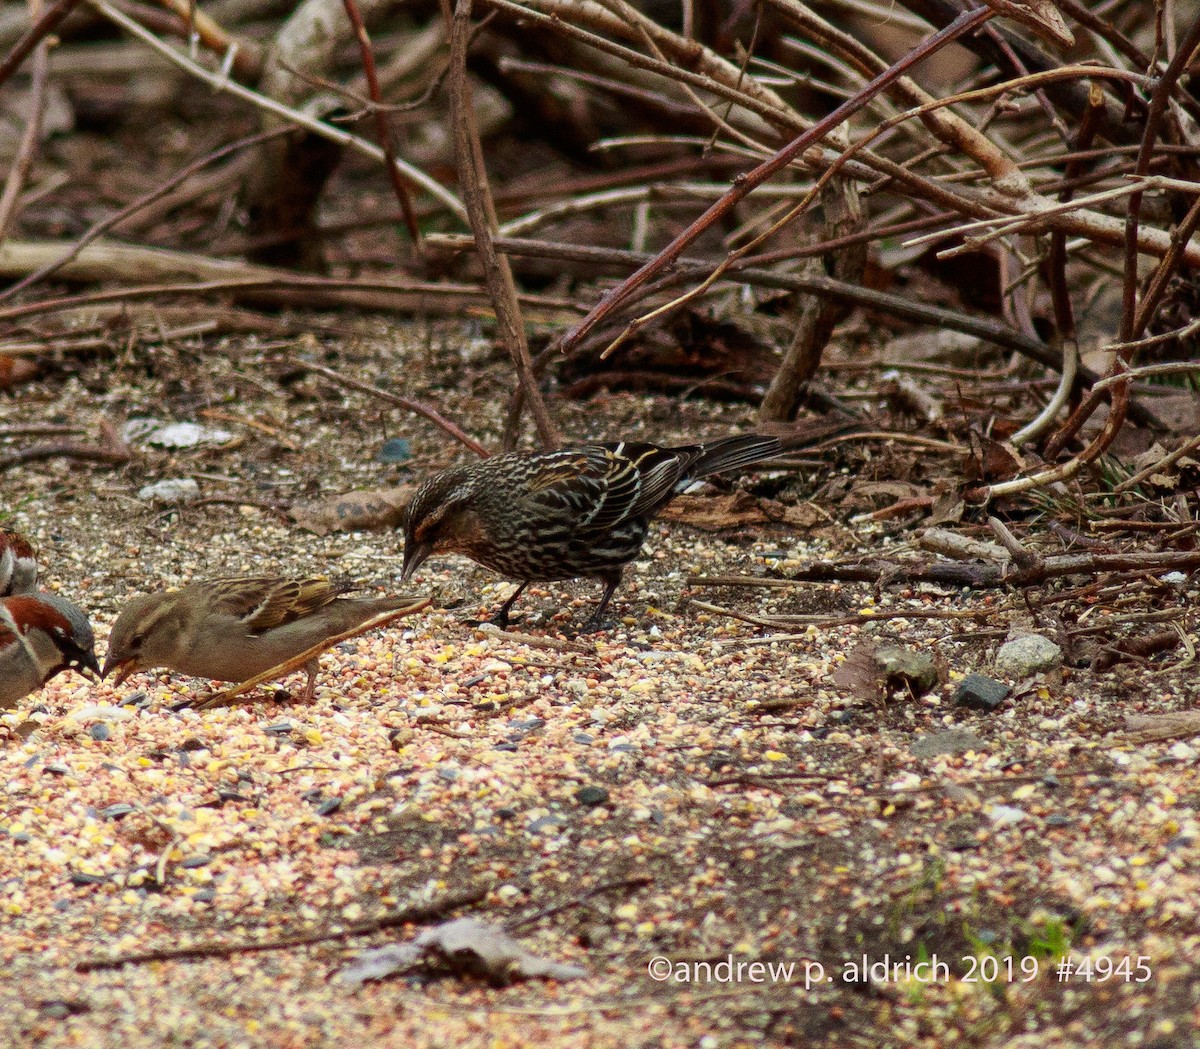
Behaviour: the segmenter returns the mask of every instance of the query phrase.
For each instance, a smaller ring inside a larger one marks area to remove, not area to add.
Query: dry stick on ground
[[[42,443],[12,452],[0,458],[0,472],[32,462],[56,458],[65,458],[80,461],[94,462],[110,465],[121,465],[132,460],[132,453],[128,445],[122,440],[113,425],[106,420],[101,423],[101,439],[99,444],[91,445],[70,441]]]
[[[401,177],[396,163],[390,126],[381,93],[371,42],[365,25],[354,0],[343,0],[343,5],[354,29],[361,53],[363,70],[375,118],[379,144],[383,150],[390,182],[401,208],[409,235],[415,246],[420,247],[421,237],[416,215],[410,194]]]
[[[505,928],[509,933],[513,933],[536,922],[582,905],[594,897],[616,891],[645,887],[654,883],[654,878],[649,875],[636,875],[631,877],[605,882],[585,890],[566,902],[546,907],[526,917],[505,923]]]
[[[54,31],[76,6],[79,0],[58,0],[43,12],[17,42],[0,64],[0,86],[6,82],[30,53]]]
[[[303,361],[299,364],[306,370],[319,374],[341,387],[360,391],[408,410],[428,420],[481,457],[487,458],[490,454],[485,447],[432,407],[416,399],[394,394],[356,379],[345,376],[323,365]]]
[[[486,897],[491,887],[481,884],[452,892],[428,903],[411,905],[377,918],[349,924],[339,928],[266,939],[200,943],[193,945],[134,952],[112,956],[86,958],[76,963],[75,970],[80,973],[120,967],[124,965],[176,960],[224,957],[235,954],[287,949],[356,936],[367,935],[389,928],[429,921],[455,909],[477,903]]]
[[[455,315],[486,302],[486,293],[477,287],[420,281],[376,279],[344,280],[297,274],[290,271],[163,249],[106,243],[91,245],[59,274],[63,278],[78,281],[113,279],[155,281],[190,274],[196,279],[190,283],[163,283],[47,299],[0,309],[0,322],[97,305],[160,297],[228,295],[239,301],[276,306],[293,305],[309,309],[348,306],[385,312],[394,311],[430,316]],[[0,246],[0,276],[23,274],[59,257],[61,244],[10,242]],[[522,295],[522,301],[537,308],[578,313],[578,307],[563,300],[537,295]]]
[[[17,151],[5,180],[3,190],[0,194],[0,243],[4,240],[8,229],[15,215],[19,195],[33,160],[41,134],[46,93],[47,76],[49,60],[49,41],[43,38],[36,45],[27,102],[26,122]],[[28,0],[31,19],[36,25],[41,0]]]
[[[384,626],[428,607],[432,604],[431,598],[417,599],[405,608],[381,614],[364,623],[318,643],[298,655],[279,664],[250,679],[194,704],[189,702],[183,705],[196,710],[209,709],[223,705],[261,685],[275,680],[303,667],[311,660],[340,643]]]
[[[285,134],[288,129],[279,129],[249,136],[220,148],[189,164],[158,186],[110,216],[93,224],[59,258],[38,268],[0,293],[0,302],[6,301],[32,285],[50,276],[79,256],[83,249],[107,231],[144,208],[165,196],[196,172],[222,159],[243,149]]]
[[[739,176],[731,189],[648,263],[624,281],[589,312],[561,341],[561,349],[566,352],[576,345],[594,328],[619,308],[634,292],[673,264],[696,238],[719,221],[757,186],[780,171],[865,105],[914,64],[993,17],[988,9],[980,8],[960,16],[945,29],[929,38],[897,63],[873,79],[866,87],[794,139],[772,157],[749,172]]]
[[[466,71],[466,51],[470,36],[471,0],[457,0],[451,26],[449,85],[452,127],[460,188],[497,318],[500,338],[512,358],[519,380],[518,395],[529,408],[542,443],[547,447],[558,447],[562,436],[548,412],[534,373],[512,272],[507,260],[495,248],[498,222],[489,184]]]
[[[745,576],[702,576],[689,579],[689,585],[701,586],[762,587],[789,587],[806,583],[839,581],[893,583],[929,582],[962,587],[983,588],[1034,586],[1063,576],[1097,574],[1103,572],[1188,572],[1200,567],[1200,551],[1115,554],[1085,553],[1046,556],[1041,563],[1026,570],[1011,563],[975,565],[943,562],[902,562],[873,559],[850,564],[817,562],[794,571],[785,579],[767,579]]]

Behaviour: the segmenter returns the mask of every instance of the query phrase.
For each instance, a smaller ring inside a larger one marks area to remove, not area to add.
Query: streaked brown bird
[[[115,672],[114,687],[137,671],[160,667],[188,675],[223,681],[244,682],[300,654],[319,643],[367,622],[375,616],[421,603],[410,597],[378,598],[350,598],[341,596],[353,586],[346,582],[317,578],[238,577],[199,581],[176,590],[136,596],[123,607],[110,633],[103,677]],[[304,701],[312,701],[319,662],[315,656],[304,667],[308,677]]]
[[[706,444],[675,447],[626,442],[575,446],[544,453],[509,453],[450,468],[426,481],[414,496],[406,514],[403,580],[408,580],[429,555],[456,552],[521,583],[492,621],[505,628],[512,605],[531,582],[594,576],[606,585],[601,601],[583,629],[586,633],[598,629],[626,565],[638,556],[647,534],[650,518],[693,480],[774,457],[782,450],[777,438],[753,434],[723,439]]]

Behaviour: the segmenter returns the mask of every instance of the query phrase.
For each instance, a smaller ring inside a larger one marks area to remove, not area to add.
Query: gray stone
[[[910,751],[914,757],[926,759],[941,755],[951,755],[985,749],[986,743],[968,730],[956,728],[923,735],[911,744]]]
[[[603,787],[589,785],[582,788],[576,792],[575,797],[580,804],[586,806],[596,806],[604,804],[609,800],[609,792]]]
[[[1023,679],[1054,669],[1062,665],[1063,656],[1061,648],[1048,638],[1035,634],[1028,634],[1009,641],[1002,646],[996,656],[995,665],[996,671],[1005,677]]]
[[[886,646],[875,650],[874,659],[880,672],[885,678],[890,692],[903,683],[916,696],[923,695],[936,687],[938,681],[936,668],[933,659],[930,655],[897,646]]]
[[[990,712],[998,708],[1011,691],[1007,685],[981,674],[973,673],[966,676],[959,685],[954,695],[954,704],[970,708]]]

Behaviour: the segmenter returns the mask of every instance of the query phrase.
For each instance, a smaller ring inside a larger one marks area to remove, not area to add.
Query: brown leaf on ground
[[[0,356],[0,389],[8,388],[29,380],[37,374],[38,368],[36,362],[22,358],[6,356]]]
[[[347,493],[294,507],[291,512],[292,519],[300,526],[320,536],[336,531],[378,530],[395,527],[400,523],[414,490],[412,484],[392,488]]]
[[[1024,465],[1011,447],[972,431],[971,436],[972,452],[967,456],[963,472],[965,477],[970,480],[981,480],[993,483],[1010,479],[1020,473]]]
[[[883,681],[876,659],[876,646],[870,642],[864,642],[855,647],[838,667],[832,676],[832,683],[838,690],[846,692],[862,702],[876,704],[883,700]]]

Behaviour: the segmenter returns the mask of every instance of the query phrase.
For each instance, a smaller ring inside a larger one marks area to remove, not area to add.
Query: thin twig
[[[47,75],[49,60],[49,41],[44,38],[37,43],[34,55],[30,86],[26,100],[27,110],[25,126],[17,149],[0,195],[0,244],[4,241],[9,227],[15,215],[20,192],[28,173],[41,136],[46,96]],[[28,0],[32,22],[37,23],[41,0]]]
[[[396,162],[390,126],[384,106],[371,43],[365,24],[354,0],[343,0],[343,5],[354,29],[359,46],[364,74],[375,120],[380,145],[384,153],[386,167],[392,187],[402,211],[410,238],[419,250],[421,242],[420,230],[411,197],[402,179]]]
[[[26,57],[50,34],[55,30],[77,5],[78,0],[56,0],[29,28],[16,43],[0,64],[0,85],[4,84],[19,67]]]
[[[312,362],[302,362],[305,369],[319,374],[341,387],[360,391],[403,408],[426,419],[484,459],[490,455],[486,447],[466,433],[432,407],[416,399],[392,393],[358,380],[341,374],[323,365]]]
[[[109,957],[82,958],[75,966],[77,973],[116,968],[129,964],[141,964],[164,961],[224,957],[235,954],[287,949],[356,936],[368,935],[384,929],[428,921],[450,911],[479,902],[487,896],[489,886],[481,884],[452,892],[427,903],[411,905],[377,918],[311,933],[301,933],[264,940],[248,940],[202,943],[122,954]]]

